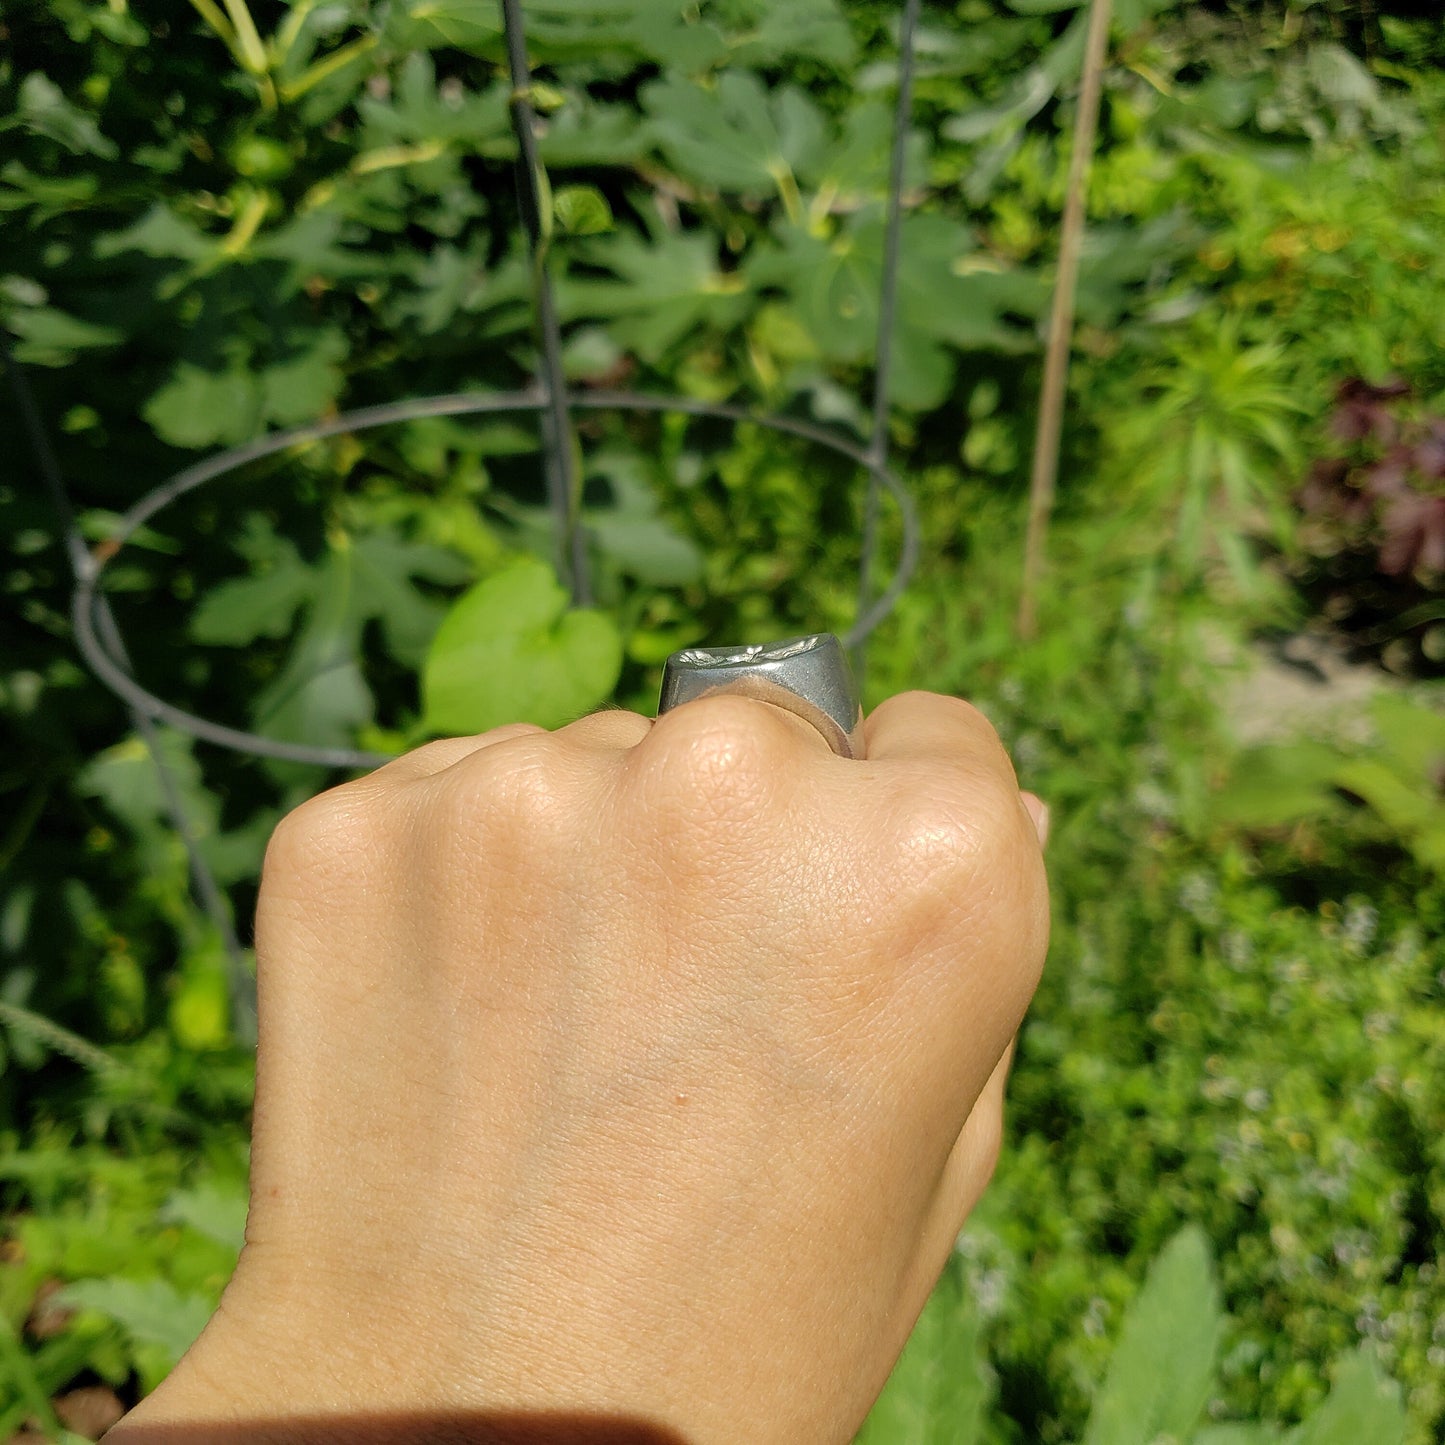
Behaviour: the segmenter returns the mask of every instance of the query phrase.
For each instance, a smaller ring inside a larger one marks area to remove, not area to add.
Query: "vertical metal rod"
[[[1076,289],[1082,254],[1088,182],[1102,94],[1102,80],[1111,16],[1111,0],[1092,0],[1085,43],[1080,93],[1061,229],[1057,276],[1053,295],[1030,481],[1028,522],[1016,630],[1021,639],[1031,639],[1036,632],[1038,594],[1043,576],[1048,527],[1055,495],[1074,321]]]
[[[542,386],[547,404],[543,414],[544,464],[550,504],[557,530],[555,553],[559,574],[568,585],[574,605],[587,605],[591,599],[584,533],[578,523],[581,490],[562,357],[561,331],[547,264],[550,228],[543,195],[543,172],[537,146],[524,29],[519,0],[500,0],[511,84],[510,115],[518,146],[518,186],[522,217],[533,268],[533,288]]]
[[[199,839],[187,813],[178,783],[161,747],[159,733],[154,720],[134,708],[126,709],[156,768],[166,809],[185,848],[194,895],[220,936],[225,954],[234,1033],[240,1043],[250,1047],[256,1040],[256,985],[238,938],[226,899],[199,847]],[[74,508],[64,485],[63,476],[32,391],[3,334],[0,334],[0,351],[43,483],[62,525],[64,549],[76,580],[89,576],[95,564],[79,530]],[[108,602],[102,597],[97,600],[96,615],[101,638],[118,665],[130,672],[129,658]]]
[[[871,433],[868,446],[869,473],[863,520],[857,614],[862,615],[871,600],[871,576],[877,545],[877,532],[881,490],[876,471],[886,465],[888,450],[888,425],[898,274],[900,266],[902,203],[908,134],[912,111],[915,39],[921,0],[905,0],[900,24],[898,86],[892,138],[875,359]],[[861,641],[854,649],[852,663],[861,690],[865,668],[865,644]]]

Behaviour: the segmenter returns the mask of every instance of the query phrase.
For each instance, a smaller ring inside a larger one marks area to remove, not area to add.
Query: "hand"
[[[115,1430],[115,1442],[230,1439],[219,1422],[245,1420],[245,1439],[314,1440],[328,1419],[446,1419],[455,1440],[598,1439],[801,1445],[849,1440],[881,1388],[998,1155],[1007,1058],[1045,957],[1048,909],[1038,834],[999,739],[978,711],[955,699],[913,692],[888,700],[868,718],[866,761],[837,759],[807,724],[765,703],[724,695],[686,704],[658,720],[607,710],[553,733],[523,725],[429,745],[307,803],[279,826],[267,854],[257,919],[260,1031],[248,1241],[217,1316],[168,1382]]]

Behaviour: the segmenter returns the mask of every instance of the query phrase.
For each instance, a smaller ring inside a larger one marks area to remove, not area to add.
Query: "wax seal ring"
[[[855,679],[839,638],[830,633],[819,633],[770,643],[732,647],[684,649],[669,656],[664,669],[658,713],[710,694],[724,692],[753,697],[788,710],[814,726],[838,755],[849,758],[864,757],[863,715]]]

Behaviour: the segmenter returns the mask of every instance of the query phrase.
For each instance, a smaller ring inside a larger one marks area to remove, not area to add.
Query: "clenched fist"
[[[866,722],[867,760],[839,759],[806,723],[761,701],[719,695],[683,705],[655,722],[621,710],[596,713],[554,733],[523,725],[431,744],[309,802],[281,823],[267,853],[257,918],[260,1036],[248,1241],[218,1314],[170,1379],[113,1432],[118,1443],[327,1439],[675,1441],[696,1445],[843,1445],[857,1428],[883,1384],[998,1155],[1007,1056],[1042,967],[1049,922],[1035,801],[1019,792],[1006,752],[981,714],[954,698],[912,692],[885,701]]]

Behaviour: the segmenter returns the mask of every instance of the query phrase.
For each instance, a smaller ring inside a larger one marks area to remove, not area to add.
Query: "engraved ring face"
[[[838,755],[855,759],[864,756],[863,717],[857,687],[846,655],[838,638],[829,632],[762,644],[715,648],[691,648],[674,653],[665,664],[658,715],[685,702],[720,691],[750,696],[788,710],[813,725]]]

